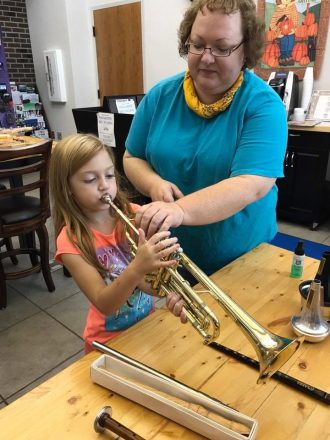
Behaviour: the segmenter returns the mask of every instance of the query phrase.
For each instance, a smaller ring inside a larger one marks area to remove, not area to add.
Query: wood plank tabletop
[[[258,440],[289,440],[330,439],[329,406],[272,378],[265,384],[257,384],[258,371],[203,344],[202,339],[190,324],[182,325],[167,309],[160,309],[109,343],[112,348],[221,401],[259,421]],[[96,434],[93,428],[94,418],[103,406],[110,405],[113,411],[113,417],[146,439],[201,439],[199,435],[92,382],[90,378],[91,363],[102,354],[92,352],[61,372],[0,411],[0,437],[4,439],[79,439],[112,438],[107,434]],[[292,252],[267,244],[263,244],[212,275],[212,279],[245,310],[267,329],[284,337],[295,338],[290,323],[291,316],[300,312],[300,297],[298,289],[300,281],[314,278],[319,264],[317,260],[306,257],[302,279],[289,278]],[[318,343],[305,343],[280,370],[323,391],[330,392],[330,338]],[[210,305],[221,321],[221,333],[217,341],[256,359],[254,350],[240,329],[214,301],[202,295],[204,300]]]
[[[290,125],[288,126],[289,130],[303,131],[314,132],[319,132],[330,133],[330,122],[326,122],[328,123],[323,123],[319,125],[318,124],[312,127],[308,127],[303,125],[300,126],[296,125]]]
[[[38,138],[33,136],[29,136],[21,135],[23,136],[13,135],[8,135],[8,137],[4,137],[0,139],[0,148],[11,148],[26,147],[26,146],[35,144],[44,141],[44,139]]]

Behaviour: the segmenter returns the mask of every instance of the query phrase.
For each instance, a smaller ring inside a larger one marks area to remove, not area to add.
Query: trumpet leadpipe
[[[137,229],[133,224],[118,207],[114,204],[110,195],[108,194],[104,194],[101,198],[102,202],[109,205],[114,212],[117,217],[125,224],[123,225],[129,226],[129,230],[133,232],[135,236],[135,241],[132,237],[128,230],[126,230],[126,235],[131,246],[133,254],[134,257],[137,249],[137,243],[139,235],[139,233]]]

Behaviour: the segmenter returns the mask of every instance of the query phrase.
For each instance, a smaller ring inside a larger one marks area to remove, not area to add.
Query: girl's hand
[[[183,309],[184,302],[182,298],[177,294],[174,292],[172,292],[167,295],[166,300],[166,304],[168,308],[176,317],[180,317],[180,321],[184,324],[187,323],[187,318]]]
[[[151,190],[150,191],[150,196],[153,202],[154,201],[173,202],[178,199],[184,196],[178,187],[174,184],[168,181],[162,179],[161,181],[156,181]]]
[[[147,241],[144,232],[140,227],[139,232],[139,239],[137,252],[135,257],[131,264],[135,264],[135,269],[144,275],[164,267],[171,267],[176,265],[177,261],[174,259],[167,260],[166,258],[170,256],[170,254],[179,250],[180,248],[176,237],[170,237],[170,231],[162,231],[155,234]]]

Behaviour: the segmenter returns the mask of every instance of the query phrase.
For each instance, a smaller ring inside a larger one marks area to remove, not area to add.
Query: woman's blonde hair
[[[115,164],[114,156],[110,148],[104,145],[96,136],[88,134],[75,134],[65,138],[57,144],[52,153],[49,175],[50,181],[50,191],[52,202],[52,214],[56,238],[64,226],[66,226],[69,239],[81,252],[83,257],[87,262],[95,267],[103,274],[105,274],[104,268],[99,262],[96,255],[93,238],[88,222],[83,212],[72,196],[70,188],[70,178],[83,166],[97,154],[102,151],[106,151],[109,155],[111,161]],[[127,196],[120,188],[120,175],[115,171],[115,177],[117,185],[117,194],[114,201],[118,207],[129,216],[132,212]]]
[[[242,19],[242,29],[244,44],[245,62],[244,67],[251,68],[255,67],[263,52],[264,44],[264,22],[257,17],[256,10],[256,6],[254,0],[194,0],[191,5],[186,11],[179,27],[178,33],[179,41],[179,53],[182,57],[186,57],[188,53],[188,49],[186,45],[190,35],[193,24],[199,11],[203,13],[203,9],[206,8],[210,11],[220,11],[226,14],[234,13],[240,11]]]

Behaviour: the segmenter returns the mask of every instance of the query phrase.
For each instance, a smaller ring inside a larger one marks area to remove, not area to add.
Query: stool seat
[[[41,211],[40,199],[35,197],[27,196],[14,196],[6,198],[1,201],[0,212],[0,222],[7,225],[18,223],[24,221],[29,220],[40,215]]]
[[[49,241],[48,232],[45,224],[50,215],[48,172],[52,146],[52,141],[48,140],[26,146],[16,147],[0,148],[0,180],[4,178],[16,184],[8,189],[5,185],[0,185],[0,308],[7,307],[7,296],[6,281],[10,279],[16,279],[28,276],[33,273],[41,271],[48,289],[51,292],[55,290],[55,286],[51,274],[49,262]],[[17,256],[23,254],[29,254],[31,266],[24,269],[12,271],[5,273],[3,262],[4,258],[10,258],[13,264],[17,265],[18,261]],[[12,238],[20,236],[19,245],[14,247]],[[35,235],[37,235],[39,244],[36,243]],[[6,247],[6,251],[1,251],[2,246]]]

